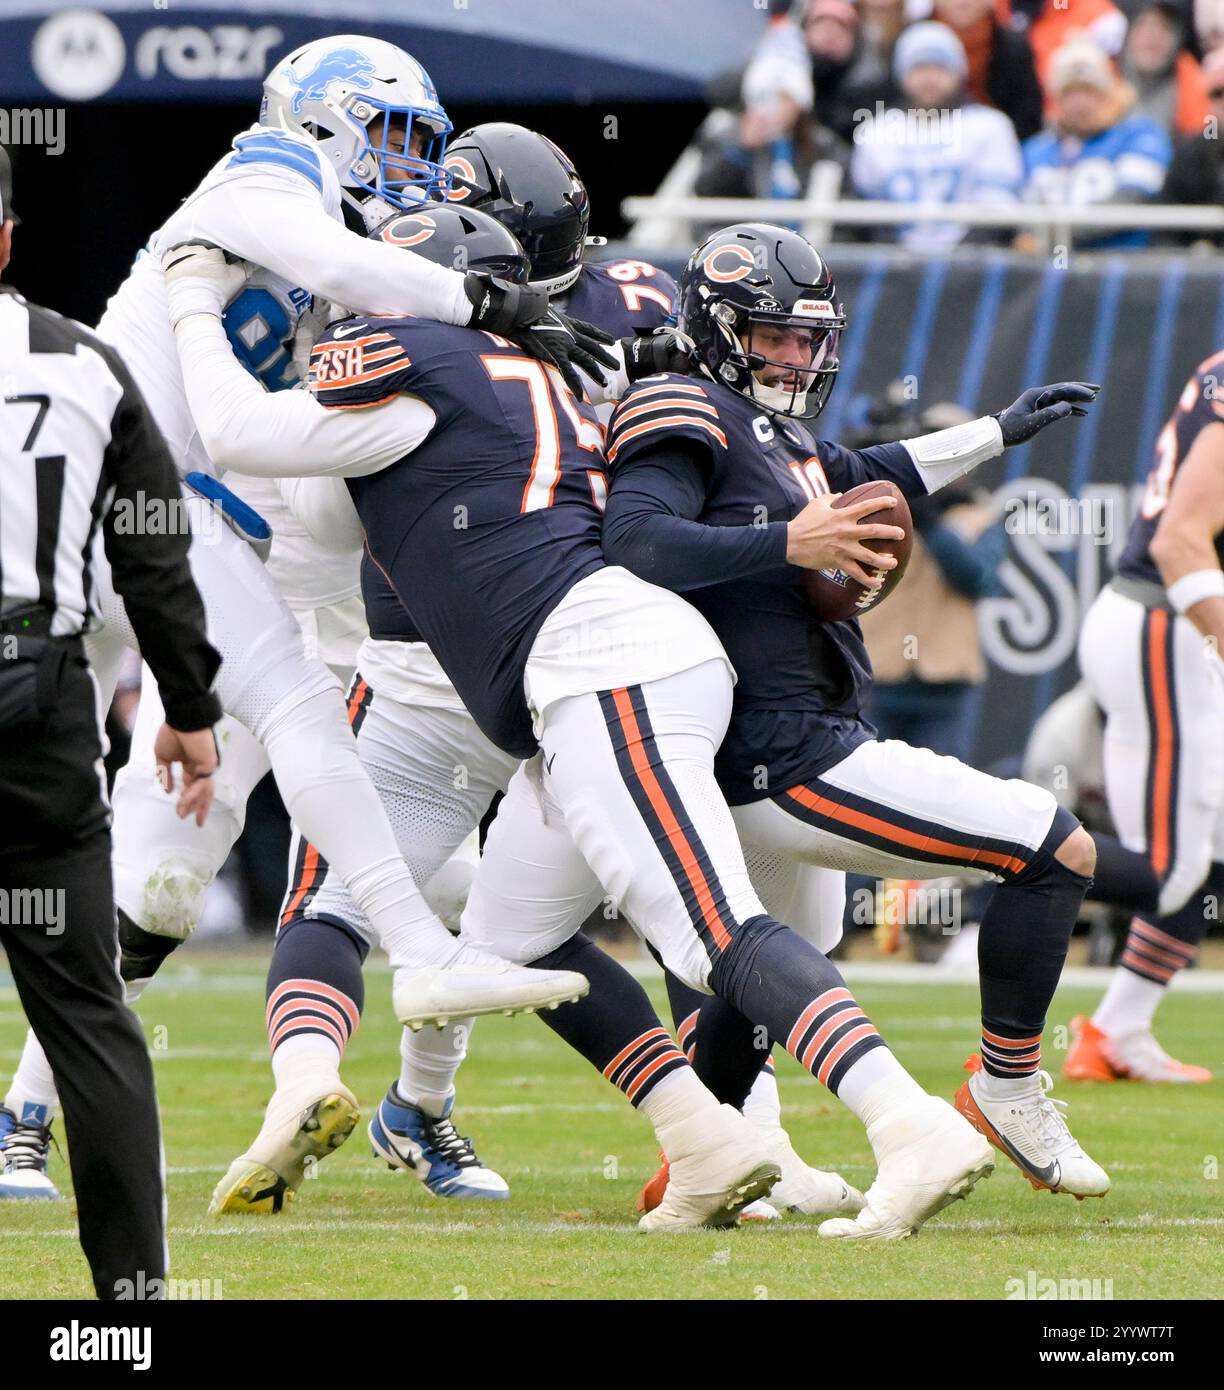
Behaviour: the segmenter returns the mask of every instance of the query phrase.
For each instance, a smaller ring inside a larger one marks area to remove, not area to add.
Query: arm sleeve
[[[342,478],[317,476],[279,480],[278,486],[283,500],[293,515],[305,528],[314,541],[327,550],[339,553],[348,553],[361,548],[365,539],[364,530],[347,487]]]
[[[603,550],[607,563],[623,566],[644,579],[679,592],[786,567],[787,523],[774,522],[761,526],[710,526],[696,520],[704,505],[706,490],[701,446],[675,441],[636,453],[631,463],[614,476],[604,517]]]
[[[223,712],[211,687],[220,665],[220,656],[207,640],[204,607],[188,565],[189,535],[181,533],[119,531],[115,524],[115,503],[124,498],[140,513],[152,498],[171,507],[182,498],[177,473],[165,444],[132,379],[116,354],[107,352],[107,361],[124,390],[111,421],[111,437],[104,459],[104,470],[114,489],[111,505],[102,521],[103,542],[116,591],[122,598],[144,659],[154,673],[169,725],[184,732],[209,727],[219,721]]]
[[[253,165],[249,172],[226,179],[207,190],[184,212],[189,230],[175,233],[180,240],[204,239],[326,299],[360,313],[411,314],[457,325],[469,323],[472,307],[463,288],[464,274],[429,262],[414,253],[354,234],[329,215],[306,177],[273,166]]]
[[[385,468],[416,448],[434,427],[435,415],[425,402],[399,395],[378,408],[358,410],[326,409],[305,389],[267,393],[234,357],[220,319],[200,312],[180,321],[175,332],[189,407],[208,455],[217,467],[256,476],[279,477],[319,475],[360,476]]]

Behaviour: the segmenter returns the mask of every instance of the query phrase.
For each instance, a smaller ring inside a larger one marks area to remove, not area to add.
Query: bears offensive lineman
[[[574,246],[575,209],[586,208],[585,188],[557,179],[558,168],[573,170],[563,153],[548,139],[509,122],[481,124],[452,140],[444,162],[452,177],[446,197],[454,206],[473,207],[495,216],[515,234],[532,259],[532,283],[549,286],[554,302],[578,320],[592,323],[621,340],[628,333],[638,334],[632,365],[634,377],[666,369],[665,361],[650,356],[664,346],[644,336],[674,322],[678,308],[678,292],[671,277],[646,261],[576,262]],[[753,850],[748,856],[752,882],[770,907],[826,952],[837,936],[819,937],[821,931],[841,923],[845,877],[840,871],[799,864],[770,853]],[[784,1172],[770,1199],[811,1212],[828,1212],[830,1187],[827,1177],[799,1162],[780,1123],[777,1087],[770,1064],[754,1084],[745,1110],[768,1135]],[[435,1045],[438,1058],[454,1058],[431,1031],[404,1038],[406,1054]],[[693,1010],[673,1013],[683,1047],[691,1052],[692,1042],[684,1025]],[[667,976],[679,1009],[689,1002],[690,995]],[[602,421],[611,418],[611,403],[596,406]],[[619,379],[609,394],[612,400],[624,393]],[[799,908],[799,919],[786,913]]]
[[[492,795],[503,790],[518,761],[493,745],[480,731],[389,585],[366,556],[362,577],[372,634],[358,657],[360,674],[350,694],[359,749],[400,837],[400,847],[420,880],[447,872],[436,867],[480,818]],[[452,207],[494,215],[530,247],[530,284],[545,288],[570,311],[619,338],[626,369],[610,386],[685,358],[664,329],[675,304],[675,282],[656,267],[641,261],[594,263],[584,259],[590,213],[585,187],[568,158],[547,138],[516,125],[492,122],[458,136],[447,159],[461,196],[450,196]],[[455,1198],[507,1196],[506,1182],[481,1164],[453,1124],[454,1078],[470,1044],[471,1018],[434,1030],[404,1031],[400,1072],[370,1126],[372,1146],[394,1167],[407,1169],[437,1195]],[[315,1047],[328,1051],[330,1024],[307,1007],[300,987],[291,1019],[281,1017],[284,971],[299,977],[312,971],[356,1013],[361,1007],[349,984],[358,977],[352,963],[319,958],[347,954],[332,934],[288,933],[286,927],[312,919],[341,924],[367,941],[369,929],[340,882],[311,872],[310,847],[299,838],[295,845],[295,888],[288,901],[270,973],[269,996],[278,1002],[268,1030],[274,1052],[292,1037],[316,1034]],[[417,252],[450,264],[457,245],[475,266],[482,241],[476,226],[430,211],[386,226],[393,238],[412,238]],[[844,1210],[851,1189],[837,1176],[812,1171],[798,1158],[783,1133],[771,1147],[789,1187],[818,1211]],[[661,1030],[639,989],[625,978],[615,982],[623,1016]],[[620,1079],[639,1105],[649,1097],[628,1072]],[[592,497],[602,504],[602,474],[591,472]],[[228,1186],[217,1199],[232,1209],[239,1199]],[[565,1022],[552,1015],[544,1020],[562,1032]],[[458,882],[455,857],[448,876]],[[607,1056],[592,1058],[602,1071]]]
[[[1191,1083],[1211,1081],[1210,1070],[1169,1057],[1153,1035],[1153,1017],[1173,976],[1192,962],[1224,883],[1224,666],[1219,655],[1224,636],[1224,416],[1218,394],[1224,351],[1199,364],[1156,442],[1155,462],[1113,580],[1098,595],[1084,620],[1079,647],[1081,670],[1106,719],[1104,737],[1105,786],[1109,809],[1125,846],[1146,853],[1160,884],[1157,910],[1133,917],[1122,957],[1104,997],[1091,1018],[1076,1018],[1064,1072],[1071,1079]]]
[[[450,126],[428,74],[408,53],[380,41],[344,34],[312,42],[288,55],[267,77],[260,118],[153,237],[108,307],[97,331],[122,353],[183,472],[214,473],[189,411],[168,320],[161,259],[166,249],[191,238],[212,242],[262,270],[230,305],[227,328],[247,364],[271,387],[286,380],[283,346],[314,296],[352,306],[401,310],[508,332],[572,374],[574,360],[597,367],[538,291],[408,257],[353,233],[446,187],[441,160]],[[359,901],[396,966],[396,1009],[406,1021],[547,1002],[571,995],[574,979],[551,982],[461,953],[417,891],[346,729],[332,673],[305,653],[299,626],[252,550],[192,494],[185,504],[198,538],[190,557],[208,614],[210,636],[225,657],[217,692],[230,719],[218,731],[222,752],[214,814],[204,829],[175,823],[155,791],[149,738],[158,724],[153,700],[140,721],[129,775],[120,779],[115,796],[115,869],[123,974],[134,995],[195,924],[204,891],[241,829],[246,797],[271,764],[287,809]],[[44,1157],[25,1195],[57,1196],[45,1174],[48,1126],[56,1101],[50,1071],[32,1034],[4,1104]],[[124,645],[135,638],[100,564],[100,608],[107,625],[89,643],[104,702],[109,703]],[[317,1101],[290,1083],[275,1112],[291,1116]],[[226,497],[230,518],[268,538],[266,525]],[[351,597],[351,571],[315,597]],[[349,1096],[332,1109],[339,1125],[356,1120]],[[355,428],[347,453],[363,452]]]
[[[494,794],[503,789],[517,761],[484,738],[380,573],[367,564],[362,577],[372,634],[358,656],[359,675],[350,694],[350,710],[361,756],[382,796],[405,856],[420,883],[426,883],[476,826]],[[332,1006],[340,998],[346,1018],[360,1015],[360,960],[372,935],[367,922],[335,875],[319,869],[314,848],[298,836],[293,847],[294,873],[269,978],[269,1037],[274,1057],[312,1048],[336,1064],[349,1026],[337,1034]],[[479,1163],[469,1143],[458,1136],[451,1119],[454,1075],[464,1056],[473,1021],[467,1017],[438,1030],[404,1034],[400,1080],[390,1089],[371,1128],[372,1141],[391,1164],[409,1170],[436,1195],[459,1198],[508,1196],[505,1181]],[[504,194],[509,179],[515,191],[501,209],[528,206],[531,225],[517,224],[536,248],[529,282],[557,295],[588,275],[583,259],[590,213],[586,191],[571,163],[549,140],[518,127],[481,127],[460,137],[460,147],[471,152],[479,145]],[[462,263],[509,275],[508,253],[522,255],[513,237],[492,235],[481,219],[440,207],[393,220],[379,233],[394,245],[408,245],[443,264]],[[619,278],[602,274],[582,305],[605,328],[622,336],[628,371],[654,370],[668,361],[666,341],[654,339],[644,365],[634,360],[635,335],[658,329],[670,312],[673,283],[656,268],[634,264],[633,275],[649,274],[663,288],[632,303]],[[214,1210],[248,1209],[243,1193],[250,1185],[242,1156],[214,1195]],[[277,1210],[296,1185],[292,1173],[280,1185],[256,1182],[260,1210]],[[351,942],[331,931],[300,930],[312,920],[346,925]],[[317,985],[312,1004],[308,982]]]
[[[325,432],[333,415],[359,409],[392,436],[416,435],[400,462],[348,480],[372,559],[383,569],[483,733],[504,752],[531,760],[510,785],[530,782],[542,825],[577,845],[591,872],[678,977],[699,990],[717,992],[774,1036],[788,1038],[804,1065],[863,1120],[880,1165],[875,1201],[905,1233],[972,1187],[994,1167],[989,1144],[948,1105],[922,1091],[895,1058],[821,953],[765,912],[749,882],[731,816],[713,775],[714,754],[730,716],[733,672],[710,625],[684,600],[604,562],[590,474],[601,463],[602,436],[587,406],[571,397],[559,375],[533,363],[504,338],[412,319],[361,319],[332,327],[315,349],[317,402],[294,393],[262,396],[233,360],[218,320],[222,296],[206,284],[219,262],[213,252],[200,252],[176,334],[200,427],[220,457],[250,429],[268,435],[282,408],[296,412],[295,431]],[[762,1139],[736,1110],[715,1104],[677,1050],[651,1035],[635,1037],[606,1063],[610,1078],[629,1065],[638,1081],[660,1078],[650,1096],[656,1128],[674,1163],[667,1197],[643,1222],[645,1230],[727,1219],[771,1186],[779,1171]],[[550,901],[534,888],[512,921],[490,913],[490,939],[514,957],[550,969],[584,956],[565,902]],[[818,567],[881,563],[860,541],[896,533],[891,527],[859,523],[868,503],[840,510],[818,501],[800,524],[804,557]],[[487,851],[475,875],[469,911],[485,880],[497,890]],[[363,467],[336,461],[335,474]]]

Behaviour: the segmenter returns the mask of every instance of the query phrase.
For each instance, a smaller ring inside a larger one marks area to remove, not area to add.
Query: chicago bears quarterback
[[[687,596],[718,633],[739,676],[730,724],[715,764],[743,842],[792,857],[888,878],[956,872],[998,883],[981,925],[982,1067],[958,1093],[958,1108],[1038,1186],[1082,1196],[1104,1194],[1109,1178],[1078,1146],[1046,1093],[1048,1078],[1039,1069],[1042,1030],[1094,858],[1090,837],[1050,794],[1020,782],[993,779],[960,762],[894,741],[879,743],[860,712],[871,670],[856,620],[824,623],[815,616],[802,582],[803,549],[793,530],[818,498],[874,478],[888,478],[910,497],[934,490],[1061,417],[1082,412],[1097,390],[1075,382],[1027,391],[1010,410],[914,440],[853,452],[814,437],[805,423],[820,413],[836,380],[838,343],[845,324],[831,275],[817,251],[800,234],[765,225],[741,224],[720,230],[695,250],[681,278],[681,325],[694,342],[703,377],[645,379],[617,407],[609,431],[610,493],[603,534],[606,559]],[[735,1036],[724,1000],[702,1002],[695,1049],[726,1067],[734,1050],[704,1033],[707,1021]],[[864,1212],[840,1232],[849,1236],[886,1228],[893,1219],[871,1191]],[[747,1070],[740,1097],[762,1062],[750,1045],[739,1049]]]
[[[315,296],[360,308],[386,308],[504,331],[571,374],[574,361],[600,368],[548,306],[547,294],[485,275],[457,272],[355,234],[398,208],[412,207],[447,184],[441,161],[451,126],[427,72],[408,53],[381,41],[345,34],[309,43],[279,62],[265,80],[260,117],[152,238],[108,307],[97,331],[122,353],[184,473],[215,473],[190,414],[167,316],[161,259],[165,249],[188,239],[207,240],[260,269],[227,305],[226,332],[247,367],[268,387],[286,385],[291,377],[285,344]],[[190,556],[209,616],[210,637],[225,655],[217,690],[229,718],[218,731],[222,755],[213,814],[204,828],[176,820],[156,784],[151,742],[160,714],[151,697],[139,720],[130,767],[115,789],[114,859],[123,973],[134,995],[196,923],[205,890],[241,830],[248,794],[271,765],[286,806],[369,916],[399,972],[396,1000],[409,1022],[502,1006],[537,1005],[573,994],[574,978],[552,981],[462,954],[418,893],[348,735],[332,672],[305,649],[299,625],[252,549],[227,526],[214,526],[211,504],[191,493],[184,507],[198,536]],[[313,645],[340,667],[351,666],[353,560],[301,553],[305,540],[289,527],[271,569],[298,599]],[[49,1068],[31,1034],[4,1104],[33,1127],[43,1155],[56,1098]],[[104,703],[109,703],[124,648],[136,642],[99,554],[99,607],[106,626],[89,641]],[[225,495],[230,519],[268,541],[265,522]],[[315,1100],[290,1087],[275,1112],[299,1113]],[[56,1195],[46,1176],[40,1195]],[[300,579],[317,564],[308,588]]]
[[[1104,759],[1107,800],[1124,845],[1147,853],[1160,884],[1156,913],[1133,918],[1120,962],[1103,999],[1090,1019],[1076,1018],[1064,1075],[1079,1080],[1196,1083],[1212,1079],[1208,1069],[1171,1058],[1153,1036],[1154,1015],[1173,977],[1193,961],[1224,884],[1224,664],[1219,656],[1224,635],[1224,489],[1224,417],[1219,388],[1224,352],[1216,352],[1195,368],[1155,444],[1155,460],[1114,577],[1097,597],[1085,618],[1078,645],[1081,669],[1096,701],[1105,712]]]
[[[514,775],[544,832],[574,842],[590,871],[677,976],[698,990],[719,993],[773,1036],[785,1038],[804,1065],[863,1119],[878,1160],[876,1227],[854,1226],[853,1235],[907,1234],[993,1169],[990,1145],[950,1105],[924,1093],[898,1063],[825,956],[766,912],[752,888],[712,763],[731,712],[733,672],[713,629],[691,604],[603,560],[600,515],[590,481],[602,458],[598,424],[557,373],[531,362],[504,337],[410,319],[360,317],[332,327],[314,349],[313,400],[298,393],[264,394],[236,364],[223,337],[215,251],[180,257],[182,301],[173,300],[177,341],[196,418],[212,456],[231,464],[245,437],[310,432],[317,453],[335,420],[358,410],[402,450],[399,462],[381,466],[381,450],[320,465],[285,457],[283,473],[329,470],[347,480],[370,550],[484,734],[501,749],[529,762]],[[766,1193],[780,1171],[763,1141],[736,1110],[716,1104],[666,1038],[648,1033],[608,1058],[608,1076],[630,1066],[639,1082],[667,1070],[652,1094],[655,1126],[673,1162],[673,1180],[661,1205],[642,1219],[646,1229],[732,1219],[747,1202]],[[535,884],[511,917],[490,913],[483,925],[503,953],[551,969],[586,957],[569,916],[572,902],[543,896]],[[825,502],[804,520],[803,555],[816,567],[878,561],[860,542],[896,529],[859,524],[867,504],[839,510]],[[485,847],[468,908],[488,877],[490,894],[499,890]]]

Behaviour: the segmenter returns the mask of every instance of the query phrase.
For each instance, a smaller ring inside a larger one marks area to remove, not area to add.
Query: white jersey
[[[133,374],[182,471],[217,472],[194,425],[168,318],[160,258],[169,247],[198,239],[218,245],[260,267],[226,307],[225,324],[231,345],[249,371],[272,391],[287,385],[295,378],[290,345],[314,295],[370,310],[391,306],[457,323],[470,314],[460,275],[347,231],[343,224],[341,191],[335,170],[309,139],[278,128],[256,126],[236,138],[232,147],[140,252],[129,276],[111,300],[97,331],[118,349]],[[352,597],[359,585],[355,559],[314,546],[270,485],[247,479],[234,486],[271,524],[275,537],[268,567],[274,582],[295,609],[309,609]]]
[[[915,111],[896,107],[885,109],[856,128],[850,172],[859,197],[900,203],[1007,203],[1017,201],[1023,178],[1023,161],[1013,126],[1003,112],[969,102],[962,107],[935,112]],[[918,223],[899,229],[899,240],[910,250],[942,250],[960,241],[969,229],[964,224],[950,223]]]
[[[279,128],[256,125],[236,138],[231,148],[139,253],[128,278],[111,299],[97,332],[121,352],[181,468],[214,471],[192,424],[169,322],[161,268],[161,255],[177,243],[193,240],[210,242],[263,269],[230,305],[257,290],[288,318],[288,338],[314,295],[366,312],[414,313],[453,323],[466,323],[471,311],[460,274],[345,230],[338,176],[312,140]]]

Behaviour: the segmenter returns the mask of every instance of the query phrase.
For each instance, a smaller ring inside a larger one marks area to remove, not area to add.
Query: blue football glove
[[[1012,406],[994,415],[1000,425],[1005,448],[1026,442],[1052,422],[1072,415],[1082,416],[1087,413],[1086,407],[1094,401],[1100,389],[1100,385],[1078,382],[1065,382],[1057,384],[1027,389]]]

